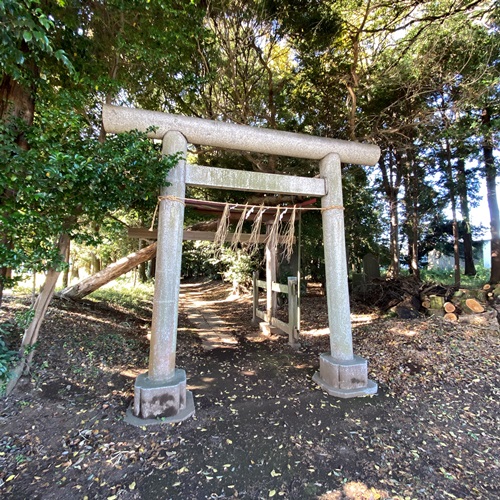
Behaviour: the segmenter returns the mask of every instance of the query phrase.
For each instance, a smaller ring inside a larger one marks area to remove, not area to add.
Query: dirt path
[[[205,285],[191,296],[221,320],[226,333],[239,340],[229,348],[205,349],[190,319],[191,306],[182,311],[179,321],[177,365],[187,370],[189,388],[195,396],[196,416],[180,424],[138,428],[124,424],[123,417],[132,397],[134,377],[147,368],[150,302],[133,311],[104,308],[90,303],[54,302],[42,331],[33,373],[11,396],[0,404],[0,497],[10,499],[212,499],[219,498],[323,500],[352,499],[444,499],[457,498],[498,499],[499,434],[499,333],[425,319],[405,321],[368,315],[354,315],[355,351],[369,360],[370,376],[382,386],[378,396],[353,400],[338,400],[323,393],[310,379],[318,367],[318,355],[329,348],[324,297],[304,297],[302,304],[303,326],[300,351],[289,348],[286,336],[257,342],[246,340],[252,332],[250,298],[225,302],[228,288],[215,283]],[[10,301],[8,315],[20,307]]]
[[[181,285],[180,302],[181,312],[185,314],[186,318],[193,327],[193,331],[202,340],[202,349],[209,350],[220,348],[235,348],[238,343],[237,337],[231,333],[224,320],[217,316],[214,309],[214,305],[221,302],[225,302],[229,305],[236,300],[236,297],[219,300],[205,300],[209,292],[206,287],[201,283],[189,283]]]

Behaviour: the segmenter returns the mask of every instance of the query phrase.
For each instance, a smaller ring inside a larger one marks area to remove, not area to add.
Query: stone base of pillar
[[[135,382],[133,407],[129,408],[125,420],[134,425],[142,425],[179,422],[188,418],[195,413],[194,403],[192,393],[186,390],[186,374],[184,370],[180,369],[176,369],[172,378],[167,381],[154,382],[149,379],[146,373],[139,375]]]
[[[358,397],[376,394],[378,387],[376,383],[368,379],[367,374],[367,361],[359,356],[354,356],[352,360],[347,361],[343,361],[333,358],[329,353],[324,353],[320,355],[320,370],[313,375],[313,380],[325,390],[330,395],[341,398],[347,398]]]

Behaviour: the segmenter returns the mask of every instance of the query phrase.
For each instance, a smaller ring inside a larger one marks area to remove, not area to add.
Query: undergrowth
[[[118,279],[108,285],[97,290],[88,296],[88,299],[116,305],[135,311],[141,311],[145,306],[149,308],[152,302],[154,291],[154,282],[142,283],[138,282],[134,283],[127,279]]]
[[[15,365],[19,358],[19,352],[11,348],[14,343],[14,338],[20,334],[17,326],[14,322],[6,321],[0,324],[0,395],[4,392],[10,377],[10,370]]]
[[[490,270],[476,264],[476,276],[467,276],[461,273],[460,282],[460,286],[463,288],[482,288],[483,285],[488,282],[490,275]],[[431,270],[421,270],[421,280],[427,282],[437,282],[446,285],[452,285],[455,283],[454,270],[442,270],[435,269]]]

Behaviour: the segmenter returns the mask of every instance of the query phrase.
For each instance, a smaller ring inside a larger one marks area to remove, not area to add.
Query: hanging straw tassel
[[[248,243],[248,247],[247,252],[251,255],[258,250],[259,241],[259,237],[260,237],[263,218],[263,215],[265,211],[264,204],[261,204],[255,218],[252,228]]]
[[[214,237],[214,246],[216,254],[220,253],[220,251],[226,240],[227,235],[229,228],[229,215],[230,213],[229,204],[226,203],[224,209],[221,219],[220,219],[218,227]]]
[[[236,251],[238,247],[238,245],[241,241],[241,237],[243,228],[243,224],[246,218],[247,211],[248,207],[247,203],[244,208],[241,216],[235,229],[231,243],[231,250]]]
[[[286,226],[283,236],[283,241],[284,249],[282,255],[289,263],[293,253],[294,239],[295,230],[296,212],[296,206],[294,206],[289,220]]]
[[[276,248],[278,243],[279,235],[279,230],[281,222],[282,216],[280,213],[280,208],[279,205],[276,209],[276,215],[267,237],[265,243],[274,248]]]

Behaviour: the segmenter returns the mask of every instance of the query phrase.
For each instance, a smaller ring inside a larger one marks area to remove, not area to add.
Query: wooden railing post
[[[259,291],[258,278],[258,274],[255,270],[253,273],[253,311],[252,323],[258,323],[259,321],[257,316],[257,312],[259,300]]]
[[[298,342],[299,327],[298,326],[298,310],[297,308],[298,304],[297,289],[298,279],[295,277],[288,277],[288,317],[290,330],[289,335],[289,345],[296,345]]]

